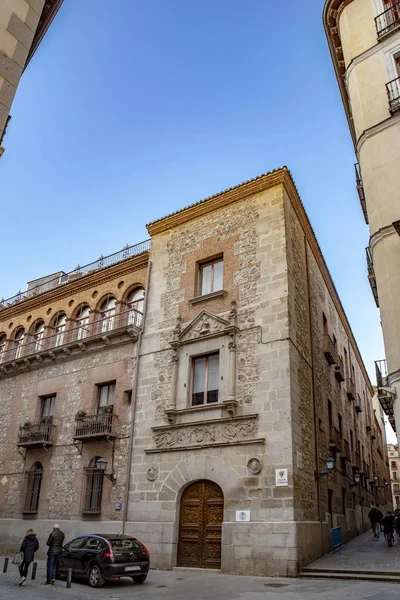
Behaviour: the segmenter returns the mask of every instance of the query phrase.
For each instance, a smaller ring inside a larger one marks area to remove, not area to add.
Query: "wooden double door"
[[[222,489],[215,483],[207,480],[203,480],[195,482],[187,487],[182,496],[180,507],[179,541],[177,566],[201,568],[219,569],[221,565],[221,543],[224,502]]]

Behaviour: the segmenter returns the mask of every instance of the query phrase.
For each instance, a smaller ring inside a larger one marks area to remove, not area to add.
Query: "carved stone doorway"
[[[177,565],[185,567],[219,569],[221,565],[221,543],[224,501],[222,489],[215,483],[207,480],[201,480],[193,483],[187,487],[182,496],[180,506],[180,514],[178,556]]]

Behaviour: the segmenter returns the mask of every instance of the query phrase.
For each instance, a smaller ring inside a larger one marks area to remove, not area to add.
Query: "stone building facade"
[[[22,74],[44,36],[64,0],[0,0],[0,157],[4,151],[3,142],[10,116],[10,109]]]
[[[400,221],[399,198],[400,176],[400,147],[399,140],[400,118],[400,11],[398,0],[327,0],[324,8],[323,19],[333,62],[348,121],[357,159],[356,169],[357,187],[365,219],[370,231],[370,239],[367,254],[368,275],[376,303],[380,310],[387,362],[377,361],[377,386],[386,388],[379,391],[382,405],[393,425],[400,420],[400,405],[397,399],[400,377],[400,309],[398,299],[400,292],[400,271],[398,258],[400,249]]]
[[[176,565],[220,569],[227,573],[294,576],[301,567],[330,549],[330,528],[340,525],[345,541],[365,528],[372,501],[386,509],[389,499],[380,483],[388,476],[385,435],[380,410],[373,410],[373,390],[342,306],[289,171],[285,167],[251,180],[150,224],[151,248],[141,246],[131,255],[105,259],[69,274],[61,273],[29,283],[26,295],[3,302],[0,312],[0,364],[1,430],[0,505],[3,549],[10,548],[30,524],[43,533],[56,518],[69,536],[85,531],[122,531],[138,536],[150,550],[153,567],[169,569]],[[101,403],[103,388],[115,384],[113,407]],[[142,319],[133,318],[133,295],[144,288],[147,296],[134,296],[141,304]],[[35,506],[35,471],[39,462],[42,474],[39,501]],[[56,396],[50,422],[45,406]],[[65,329],[59,331],[60,315],[65,315]],[[334,469],[327,472],[326,459],[332,458]]]
[[[3,546],[9,547],[27,528],[32,519],[39,534],[44,536],[52,520],[61,521],[68,537],[89,529],[103,530],[119,530],[127,485],[127,459],[132,431],[132,392],[137,356],[137,344],[143,322],[143,295],[146,284],[149,244],[145,243],[122,251],[71,273],[58,273],[34,282],[25,293],[0,304],[0,393],[2,401],[0,411],[0,514]]]
[[[399,477],[400,469],[400,457],[399,453],[398,446],[393,444],[388,444],[388,454],[390,473],[390,478],[392,497],[393,504],[394,508],[400,508],[400,481]]]
[[[296,575],[300,567],[329,549],[330,526],[342,525],[344,540],[366,527],[369,507],[374,500],[386,508],[387,500],[375,483],[387,476],[385,443],[382,423],[372,407],[373,391],[344,311],[289,172],[284,168],[226,191],[149,225],[152,267],[147,294],[147,311],[140,355],[127,529],[146,539],[152,554],[152,564],[159,568],[221,566],[223,572],[268,575]],[[325,459],[333,456],[337,469],[326,475]],[[354,485],[354,473],[361,473],[360,485]]]

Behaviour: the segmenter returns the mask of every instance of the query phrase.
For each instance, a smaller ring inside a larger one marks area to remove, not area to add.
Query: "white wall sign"
[[[237,510],[236,513],[236,521],[247,522],[251,521],[250,520],[250,510]]]
[[[288,486],[288,470],[286,469],[276,469],[276,486]]]

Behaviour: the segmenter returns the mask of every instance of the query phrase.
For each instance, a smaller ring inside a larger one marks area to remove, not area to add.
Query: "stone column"
[[[237,349],[235,339],[235,335],[230,333],[229,350],[229,386],[228,390],[229,394],[229,401],[236,401],[236,355],[237,355],[236,351]]]

